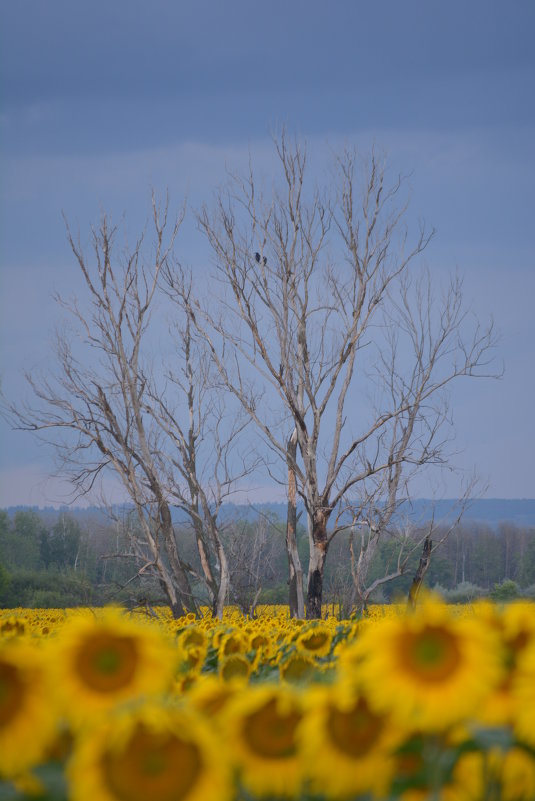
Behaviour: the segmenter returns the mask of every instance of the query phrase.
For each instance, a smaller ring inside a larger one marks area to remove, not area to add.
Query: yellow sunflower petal
[[[297,736],[297,729],[303,717],[300,695],[287,686],[268,685],[258,686],[249,687],[246,693],[236,695],[225,708],[222,717],[222,724],[230,750],[236,762],[241,781],[247,790],[258,795],[295,796],[301,787],[303,767]]]
[[[53,677],[59,702],[65,715],[73,725],[77,726],[117,704],[144,695],[161,692],[171,685],[177,655],[158,627],[149,625],[138,619],[133,619],[117,609],[104,609],[96,616],[75,616],[61,631],[51,652],[50,670]]]
[[[179,707],[157,705],[152,702],[117,712],[93,728],[87,729],[79,740],[67,770],[71,791],[70,798],[74,801],[189,801],[226,801],[230,796],[230,779],[224,751],[204,720],[192,710]]]
[[[54,737],[56,728],[56,718],[55,709],[50,700],[50,688],[44,666],[41,650],[26,643],[13,641],[0,647],[0,777],[14,777],[22,774],[41,761]]]
[[[497,684],[502,674],[499,649],[495,634],[473,619],[454,617],[445,605],[430,599],[413,614],[378,621],[364,629],[356,646],[353,664],[372,705],[380,711],[390,710],[399,724],[424,730],[440,730],[477,713],[487,695]]]

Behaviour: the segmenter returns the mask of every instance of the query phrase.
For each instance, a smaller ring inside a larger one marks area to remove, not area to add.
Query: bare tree
[[[104,216],[99,228],[92,231],[93,259],[88,259],[67,226],[69,242],[82,274],[88,296],[84,301],[56,299],[74,317],[75,329],[56,336],[57,375],[44,377],[26,375],[34,397],[31,406],[11,406],[8,412],[16,427],[37,432],[55,447],[63,470],[69,473],[77,494],[89,493],[99,476],[112,471],[119,479],[136,512],[139,526],[130,528],[129,553],[140,575],[155,574],[176,616],[197,609],[198,601],[191,582],[198,579],[205,585],[215,613],[221,615],[228,582],[226,558],[217,532],[217,512],[225,491],[230,491],[229,450],[238,433],[236,427],[219,438],[216,430],[224,417],[207,381],[206,355],[195,351],[189,315],[182,309],[178,311],[182,324],[178,343],[169,344],[170,359],[179,358],[183,375],[169,367],[160,370],[151,350],[151,318],[158,298],[160,275],[169,263],[183,215],[169,224],[167,203],[160,209],[153,198],[154,243],[150,257],[146,260],[143,234],[130,249],[117,253],[117,228]],[[185,510],[194,523],[201,566],[200,575],[180,555],[171,514],[173,505]],[[214,491],[198,467],[202,448],[217,462],[212,472],[219,481]]]
[[[241,434],[250,422],[241,410],[228,405],[228,398],[223,398],[217,381],[218,377],[205,341],[194,336],[194,316],[191,305],[192,279],[175,263],[171,271],[169,260],[164,269],[166,291],[184,312],[180,321],[174,323],[175,339],[180,345],[182,369],[178,372],[168,369],[166,375],[168,383],[177,390],[170,393],[172,403],[167,399],[168,393],[151,391],[147,412],[153,417],[172,445],[162,456],[161,467],[172,503],[188,516],[194,532],[202,571],[202,578],[207,590],[214,615],[222,618],[224,606],[229,593],[230,571],[221,532],[219,517],[222,504],[231,494],[236,484],[254,470],[257,460],[249,449],[235,450]]]
[[[369,517],[362,517],[363,506],[360,507],[360,517],[355,519],[351,529],[349,544],[351,571],[353,583],[351,603],[353,610],[361,611],[366,608],[370,597],[383,585],[409,573],[414,557],[420,554],[419,563],[414,573],[408,596],[409,605],[414,606],[430,564],[433,553],[442,546],[457,527],[470,501],[470,496],[475,486],[475,479],[468,482],[462,498],[452,504],[449,514],[455,516],[452,523],[437,522],[433,511],[430,521],[418,526],[403,507],[403,499],[398,499],[395,505],[388,507],[384,502],[368,508]],[[370,567],[380,545],[390,541],[394,545],[391,559],[385,566],[384,573],[371,581],[369,579]]]
[[[461,281],[454,280],[440,303],[432,302],[431,281],[412,278],[413,265],[432,237],[421,225],[411,245],[404,221],[407,204],[401,201],[402,178],[388,185],[384,166],[373,152],[358,183],[358,160],[354,151],[345,151],[337,158],[336,182],[322,191],[308,185],[306,148],[289,142],[285,133],[275,142],[281,173],[280,184],[264,199],[252,166],[245,177],[231,176],[229,187],[218,194],[214,211],[203,208],[197,219],[212,248],[222,289],[219,311],[196,304],[197,324],[208,341],[225,385],[239,400],[282,465],[291,463],[307,513],[310,553],[307,584],[306,613],[310,619],[321,616],[323,572],[330,541],[347,524],[336,511],[345,506],[357,519],[367,517],[370,508],[390,520],[412,474],[425,465],[445,462],[445,442],[439,435],[448,418],[442,390],[456,378],[486,374],[486,360],[493,343],[492,328],[469,327],[462,305]],[[402,328],[411,347],[399,352],[397,335]],[[287,438],[295,428],[299,450],[293,457]],[[367,565],[361,559],[361,576]]]
[[[229,596],[231,601],[239,606],[244,614],[254,617],[262,590],[272,582],[278,571],[277,558],[279,539],[275,534],[273,523],[266,515],[259,514],[253,524],[243,520],[228,527],[225,533],[231,575]]]
[[[289,605],[290,617],[303,619],[305,611],[303,585],[303,573],[297,543],[297,525],[298,521],[297,506],[297,484],[295,468],[297,453],[297,431],[295,428],[287,444],[288,490],[287,521],[286,528],[286,549],[288,561],[289,580]]]

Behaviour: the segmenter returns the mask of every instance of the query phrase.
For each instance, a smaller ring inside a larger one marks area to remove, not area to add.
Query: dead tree
[[[384,166],[373,152],[365,167],[363,180],[357,181],[357,154],[347,150],[337,159],[337,181],[321,191],[308,184],[306,148],[290,144],[285,133],[275,142],[281,173],[279,185],[265,198],[252,168],[245,177],[231,176],[229,188],[219,193],[214,211],[203,208],[197,219],[212,249],[221,290],[218,312],[206,304],[195,306],[197,325],[209,344],[224,384],[237,397],[269,446],[285,465],[290,459],[307,515],[310,554],[307,583],[306,614],[310,619],[321,616],[323,575],[328,546],[340,527],[332,523],[334,510],[344,503],[365,518],[370,496],[377,502],[379,486],[388,511],[397,505],[408,469],[444,461],[438,433],[446,419],[438,401],[445,387],[457,377],[484,374],[488,352],[493,343],[492,329],[468,328],[462,306],[461,283],[454,281],[441,306],[434,311],[439,328],[428,338],[430,294],[411,275],[416,261],[433,236],[421,226],[411,244],[403,221],[407,206],[401,199],[403,184],[401,177],[388,184]],[[393,358],[390,336],[399,324],[406,327],[414,348],[408,358]],[[381,364],[390,365],[390,374],[381,377],[380,406],[375,409],[373,396],[366,398],[366,389],[373,385],[366,371]],[[287,429],[297,431],[298,452],[293,460],[287,447]]]
[[[182,319],[173,323],[173,339],[180,352],[180,370],[166,369],[166,380],[176,391],[168,393],[152,393],[147,410],[172,444],[162,453],[161,467],[173,505],[186,514],[194,531],[202,572],[202,580],[207,590],[213,614],[221,619],[229,592],[230,571],[219,519],[222,504],[231,496],[235,486],[255,468],[257,461],[250,448],[237,452],[236,446],[250,421],[228,396],[223,399],[211,357],[204,340],[195,335],[194,316],[191,304],[191,279],[176,263],[172,271],[168,263],[164,271],[167,279],[164,283],[165,291],[183,311]]]
[[[410,515],[403,509],[404,503],[403,499],[398,499],[397,503],[388,508],[384,504],[368,508],[368,518],[355,517],[351,530],[349,543],[351,572],[353,583],[352,599],[351,603],[353,611],[361,611],[365,609],[372,594],[385,584],[408,574],[415,556],[420,553],[420,560],[414,575],[408,597],[409,605],[414,605],[431,562],[432,554],[446,542],[452,533],[457,530],[476,486],[476,479],[472,478],[466,485],[463,496],[452,504],[449,522],[437,523],[433,509],[429,521],[417,527],[410,519]],[[386,565],[385,573],[372,581],[367,581],[370,567],[381,543],[388,539],[396,543],[395,556],[391,563]],[[355,536],[358,528],[359,536]]]
[[[295,466],[297,454],[297,432],[295,428],[287,443],[288,489],[287,521],[286,526],[286,549],[288,561],[289,579],[289,605],[290,617],[302,619],[304,615],[303,573],[297,545],[297,524],[298,520],[297,509],[297,485],[295,471]]]
[[[16,428],[34,431],[51,443],[60,459],[60,469],[70,476],[77,494],[90,492],[98,478],[115,474],[138,517],[139,529],[129,542],[129,554],[137,564],[139,574],[156,574],[175,615],[197,610],[198,602],[191,581],[205,583],[215,613],[221,614],[228,578],[225,555],[217,534],[217,510],[211,504],[197,463],[202,448],[221,463],[227,458],[229,439],[213,438],[208,425],[218,426],[218,412],[208,386],[199,388],[206,374],[195,364],[189,316],[182,307],[178,312],[184,326],[178,344],[171,342],[168,351],[179,360],[186,382],[173,379],[177,372],[159,366],[150,350],[151,336],[155,328],[154,307],[160,293],[159,278],[170,261],[183,214],[169,224],[167,203],[161,210],[153,199],[154,242],[151,255],[146,259],[143,235],[130,248],[118,253],[117,244],[118,229],[104,216],[99,228],[92,231],[93,259],[87,257],[68,229],[68,239],[85,284],[88,296],[70,301],[57,298],[74,320],[74,329],[57,335],[56,352],[57,373],[41,377],[26,375],[34,400],[24,408],[12,406],[7,412]],[[173,525],[172,507],[185,508],[197,527],[201,569],[200,574],[182,558]],[[223,482],[228,490],[231,481],[227,471]],[[184,413],[189,425],[181,426]],[[184,493],[184,480],[189,494]]]
[[[408,598],[409,606],[414,607],[422,585],[426,573],[429,567],[430,563],[433,545],[433,541],[429,535],[427,535],[424,540],[421,557],[409,591]]]
[[[230,576],[230,588],[229,597],[232,603],[236,604],[244,614],[254,618],[256,609],[262,591],[277,573],[276,562],[278,538],[273,533],[273,523],[266,515],[259,514],[255,523],[239,522],[229,526],[225,532],[225,539],[228,553]]]

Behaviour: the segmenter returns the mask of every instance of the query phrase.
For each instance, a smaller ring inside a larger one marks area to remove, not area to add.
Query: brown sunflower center
[[[297,710],[280,711],[276,699],[272,698],[259,709],[246,716],[243,727],[243,735],[251,751],[266,759],[286,759],[294,756],[296,752],[296,746],[295,735],[301,716]]]
[[[526,648],[530,641],[530,634],[526,631],[519,631],[514,637],[506,638],[505,643],[505,659],[506,667],[510,670],[514,670],[519,656]]]
[[[402,635],[399,652],[404,669],[412,675],[425,682],[433,683],[445,680],[455,672],[461,661],[461,655],[458,641],[453,632],[439,626],[427,626],[422,631]]]
[[[373,749],[384,728],[385,723],[383,718],[372,713],[364,698],[359,698],[355,704],[347,710],[342,710],[335,706],[330,706],[327,718],[326,725],[329,736],[334,745],[343,753],[352,758],[363,756]]]
[[[206,641],[205,635],[198,631],[194,630],[191,630],[186,632],[182,639],[182,643],[186,648],[195,647],[201,647],[205,645]]]
[[[189,670],[196,670],[204,661],[205,655],[205,649],[201,647],[192,646],[186,648],[183,660],[185,667]]]
[[[25,685],[16,666],[10,664],[5,662],[0,662],[0,727],[7,726],[10,722],[17,714],[19,710],[25,694]]]
[[[313,633],[302,638],[301,642],[302,646],[308,650],[314,651],[320,649],[325,646],[328,640],[328,635],[324,633]]]
[[[237,637],[230,636],[223,644],[223,655],[228,656],[233,654],[237,654],[241,653],[246,650],[243,641]]]
[[[221,668],[221,678],[226,681],[229,681],[235,678],[248,678],[250,671],[250,665],[246,658],[237,653],[227,658],[224,662]]]
[[[137,643],[132,637],[120,636],[113,633],[96,633],[85,640],[77,654],[75,665],[77,673],[87,687],[101,693],[115,692],[128,686],[135,674],[139,659]]]
[[[260,648],[269,644],[269,639],[266,635],[260,634],[256,634],[251,640],[251,645],[252,649],[256,650]]]
[[[198,746],[167,732],[160,733],[151,731],[140,724],[122,752],[105,752],[102,759],[102,768],[105,781],[114,796],[120,801],[179,801],[186,797],[203,772],[203,762]]]
[[[298,682],[306,679],[312,676],[316,669],[314,663],[308,658],[294,655],[289,659],[281,669],[281,675],[286,681],[293,682],[293,681]]]

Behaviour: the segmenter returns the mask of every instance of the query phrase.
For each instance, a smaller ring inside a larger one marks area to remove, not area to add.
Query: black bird
[[[261,257],[260,253],[256,252],[255,253],[255,259],[257,263],[260,263],[261,261]],[[262,257],[263,265],[265,266],[267,263],[267,257],[263,256],[265,257]]]

